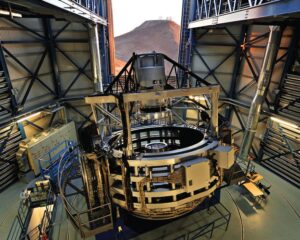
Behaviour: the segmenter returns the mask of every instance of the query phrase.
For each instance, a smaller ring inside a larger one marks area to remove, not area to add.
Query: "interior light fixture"
[[[189,96],[189,99],[197,101],[204,101],[205,99],[205,97],[203,96]]]
[[[19,123],[29,119],[35,116],[37,116],[41,114],[41,112],[37,112],[37,113],[32,114],[24,117],[18,120],[17,119],[17,123]]]
[[[297,128],[299,127],[295,124],[281,119],[275,117],[271,117],[271,120],[275,122],[283,124],[289,126],[293,128]]]
[[[5,15],[15,17],[22,17],[22,14],[14,12],[12,12],[5,10],[1,10],[0,8],[0,15]]]

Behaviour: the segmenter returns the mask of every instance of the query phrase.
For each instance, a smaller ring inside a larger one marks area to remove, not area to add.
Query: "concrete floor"
[[[20,203],[20,193],[26,185],[26,184],[21,182],[17,182],[8,188],[4,191],[0,193],[0,240],[2,240],[6,239],[14,219],[17,213],[18,208]]]
[[[213,239],[236,240],[234,239],[251,240],[253,239],[260,240],[270,239],[275,240],[300,240],[300,190],[275,175],[262,167],[257,166],[255,170],[264,175],[266,180],[272,185],[271,189],[271,193],[266,202],[257,205],[245,192],[240,186],[231,186],[221,190],[221,202],[231,213],[231,218],[227,232],[225,226],[223,226],[213,232]],[[136,240],[181,239],[179,240],[196,239],[209,239],[209,234],[200,238],[191,238],[193,232],[214,216],[217,212],[213,210],[209,213],[205,210],[174,221],[168,224],[135,238]],[[1,203],[0,206],[0,240],[5,240],[19,205],[19,193],[26,185],[20,182],[18,182],[0,194]],[[70,226],[73,224],[68,223],[60,205],[57,218],[55,225],[60,229],[53,239],[72,239],[75,235],[67,233],[74,231]],[[77,234],[76,239],[80,239]]]

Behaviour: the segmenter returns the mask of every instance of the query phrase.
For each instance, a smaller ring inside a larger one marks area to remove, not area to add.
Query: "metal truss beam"
[[[8,50],[4,47],[3,48],[4,52],[9,56],[16,62],[28,73],[32,76],[33,81],[36,80],[45,88],[52,94],[55,96],[56,95],[55,92],[38,77],[38,72],[34,71],[36,72],[34,73],[27,67],[17,58]],[[41,58],[37,68],[38,70],[38,66],[40,69],[40,64],[41,66],[46,55],[47,49],[45,49],[44,53]],[[26,99],[25,100],[26,102]]]
[[[61,33],[66,30],[66,28],[72,23],[68,22],[58,31],[57,31],[55,35],[54,36],[55,41]]]
[[[60,0],[52,1],[54,0],[39,0],[41,1],[49,4],[64,10],[72,14],[75,14],[83,18],[85,18],[96,23],[102,24],[103,25],[107,25],[107,21],[99,15],[99,9],[94,5],[100,5],[102,1],[98,0],[88,0],[82,1]],[[83,4],[86,3],[86,6]]]
[[[64,104],[66,105],[66,106],[70,108],[81,116],[87,121],[93,123],[94,123],[90,118],[91,115],[87,116],[83,113],[77,108],[76,108],[69,103],[68,102]]]
[[[28,120],[24,121],[29,125],[30,125],[36,129],[40,131],[42,131],[46,130],[33,122]]]
[[[246,25],[242,25],[241,30],[240,36],[239,40],[234,39],[236,38],[231,34],[230,34],[234,40],[236,40],[236,49],[234,65],[231,82],[229,94],[229,98],[234,99],[236,95],[236,87],[238,78],[240,71],[241,65],[243,58],[243,45],[245,42],[247,35],[246,37],[248,30],[248,26]],[[226,114],[225,115],[226,119],[230,120],[231,116],[232,116],[232,112],[233,110],[231,106],[230,108],[226,110]],[[227,30],[228,34],[230,31]]]
[[[26,101],[30,91],[34,83],[37,78],[39,71],[45,59],[47,52],[47,50],[45,49],[43,54],[39,61],[38,65],[34,73],[31,73],[32,77],[31,82],[30,80],[29,86],[28,86],[21,102],[21,105],[24,105]]]
[[[203,57],[200,53],[195,47],[194,49],[193,49],[196,54],[201,60],[209,72],[206,77],[206,78],[210,75],[212,75],[215,80],[220,86],[225,95],[228,96],[228,93],[217,77],[216,77],[214,73],[215,69],[211,69],[204,59]],[[225,60],[221,61],[223,65],[223,63],[234,53],[231,53],[230,55],[225,58]],[[219,66],[221,65],[220,63]]]
[[[56,44],[55,46],[58,51],[63,54],[65,58],[69,60],[77,69],[80,72],[84,75],[91,81],[93,82],[93,79],[85,72],[83,68],[79,67],[79,65],[65,52]]]
[[[88,122],[90,122],[90,120],[87,120],[87,119],[83,122],[82,123],[78,129],[79,129],[79,130],[83,128],[84,125]],[[88,119],[90,119],[92,117],[93,113],[92,111],[88,116]]]
[[[69,92],[72,87],[77,81],[81,75],[82,75],[86,68],[89,64],[90,63],[90,59],[88,60],[87,61],[81,69],[81,71],[79,71],[69,85],[64,92],[63,91],[62,97],[65,97],[68,92]]]
[[[49,55],[50,65],[52,73],[52,77],[53,81],[55,87],[56,97],[59,98],[62,96],[61,93],[61,82],[59,70],[58,66],[56,53],[55,46],[55,39],[53,35],[52,29],[51,22],[49,18],[44,18],[43,20],[45,35],[47,42],[47,47]]]
[[[3,40],[5,41],[2,41],[3,46],[5,44],[29,44],[38,43],[45,44],[48,42],[45,40],[7,40],[9,41]],[[88,43],[88,39],[62,39],[54,41],[57,43]]]
[[[103,25],[107,25],[107,21],[101,15],[100,7],[101,9],[104,0],[32,0],[28,1],[22,0],[2,0],[0,3],[5,2],[1,4],[5,5],[9,4],[13,5],[13,8],[20,11],[24,16],[31,15],[29,16],[35,15],[40,17],[43,16],[53,16],[58,19],[69,19],[75,22],[91,22],[98,23]]]
[[[189,28],[198,28],[208,26],[213,26],[222,24],[226,24],[234,22],[252,21],[262,21],[266,19],[269,23],[275,20],[274,16],[277,16],[276,20],[282,16],[295,14],[300,11],[300,5],[298,0],[271,0],[266,2],[264,1],[248,0],[249,3],[245,9],[237,8],[239,6],[243,6],[243,4],[236,4],[241,1],[236,0],[232,1],[228,0],[228,9],[223,12],[222,10],[225,6],[224,1],[209,1],[199,0],[202,1],[201,6],[203,10],[200,12],[206,12],[206,15],[198,15],[198,20],[189,23]],[[213,11],[208,12],[209,4],[217,4],[217,12]],[[285,19],[283,18],[279,20],[284,21]]]
[[[44,38],[46,37],[42,35],[30,28],[26,26],[11,18],[10,17],[9,21],[25,30],[31,33],[39,40],[47,40]]]

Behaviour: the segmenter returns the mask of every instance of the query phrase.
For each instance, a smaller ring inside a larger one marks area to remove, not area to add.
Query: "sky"
[[[174,21],[180,25],[181,19],[181,14],[182,0],[112,0],[113,7],[114,25],[114,35],[117,36],[121,35],[132,30],[147,20],[154,20],[171,18]]]

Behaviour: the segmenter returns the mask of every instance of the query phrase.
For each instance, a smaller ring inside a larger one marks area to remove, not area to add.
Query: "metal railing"
[[[29,214],[34,201],[32,201],[30,195],[26,202],[22,201],[19,206],[17,215],[14,220],[7,238],[7,240],[18,240],[22,239],[37,240],[41,239],[41,236],[48,233],[52,223],[52,214],[54,210],[55,198],[50,185],[47,195],[46,201],[42,205],[46,207],[41,221],[39,225],[34,228],[27,234],[28,226],[30,220],[31,214]],[[52,209],[48,209],[50,205]]]
[[[99,15],[100,17],[102,14],[101,12],[102,8],[101,10],[101,5],[103,1],[101,0],[72,0],[72,2],[75,2],[88,10],[92,11],[94,13]]]
[[[69,148],[75,147],[75,143],[72,141],[63,141],[57,145],[44,155],[39,158],[38,160],[40,172],[43,177],[49,176],[52,182],[56,184],[57,184],[57,172],[58,166],[62,156],[67,152]],[[69,156],[64,156],[67,157]]]
[[[23,239],[20,237],[24,234],[24,230],[25,222],[28,212],[28,207],[22,203],[21,203],[19,207],[17,215],[14,220],[9,233],[7,237],[7,240],[14,240]]]
[[[81,179],[81,171],[79,159],[80,157],[80,152],[77,146],[72,149],[68,149],[62,156],[58,168],[57,178],[58,184],[59,189],[61,197],[66,213],[74,227],[79,230],[82,237],[87,237],[95,235],[98,233],[111,229],[113,224],[111,212],[111,203],[107,199],[107,203],[94,207],[89,208],[87,203],[80,207],[76,206],[77,198],[83,194],[80,192],[74,192],[70,194],[67,189],[69,183],[80,176]],[[80,202],[85,201],[83,198]],[[77,182],[77,187],[79,187]]]
[[[281,1],[282,0],[196,0],[196,19],[194,20],[203,19],[208,19],[206,18],[216,17],[223,14],[230,13],[249,8],[255,7],[269,3]]]

